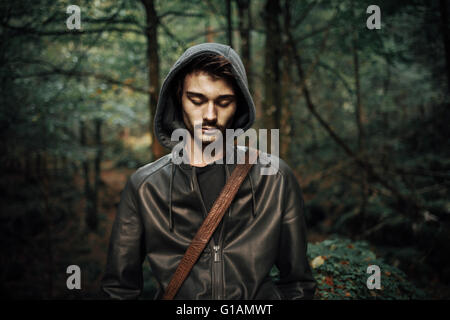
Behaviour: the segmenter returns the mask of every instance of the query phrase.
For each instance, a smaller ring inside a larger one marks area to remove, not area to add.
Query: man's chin
[[[221,139],[220,135],[216,136],[217,135],[213,135],[199,134],[202,145],[208,145],[216,141]],[[224,137],[222,134],[222,138]],[[221,133],[223,132],[218,132]]]
[[[195,132],[196,134],[195,136],[193,132],[190,132],[197,144],[200,144],[200,141],[203,147],[204,147],[214,142],[225,138],[224,129],[223,131],[219,129],[213,133],[216,133],[214,134],[206,134],[199,130],[200,131]]]
[[[202,139],[202,145],[205,146],[206,146],[214,142],[215,141],[217,140],[214,138],[212,139]]]

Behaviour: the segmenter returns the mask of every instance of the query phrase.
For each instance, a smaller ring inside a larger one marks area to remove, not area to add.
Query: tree
[[[158,25],[158,19],[153,0],[142,0],[142,3],[145,9],[146,15],[146,27],[147,49],[149,73],[149,89],[150,93],[149,97],[150,125],[150,133],[152,137],[152,150],[154,159],[157,159],[164,155],[164,148],[159,143],[154,134],[153,122],[152,119],[156,113],[156,109],[160,87],[159,82],[159,68],[158,41],[157,37],[158,31],[157,27]]]

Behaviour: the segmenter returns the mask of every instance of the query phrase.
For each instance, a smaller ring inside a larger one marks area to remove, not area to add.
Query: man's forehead
[[[222,95],[234,95],[233,87],[227,79],[223,78],[216,78],[212,76],[212,75],[202,71],[197,71],[199,72],[194,72],[187,75],[184,80],[184,91],[194,92],[203,94],[208,93],[215,94],[219,93]]]

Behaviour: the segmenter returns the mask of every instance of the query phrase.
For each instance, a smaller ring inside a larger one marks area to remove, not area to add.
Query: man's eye
[[[222,102],[219,102],[218,105],[222,107],[224,107],[228,106],[231,102],[232,101],[226,101]]]
[[[191,100],[193,104],[198,105],[199,105],[203,104],[203,101]]]

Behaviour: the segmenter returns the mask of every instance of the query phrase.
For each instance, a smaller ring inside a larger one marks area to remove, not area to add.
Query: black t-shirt
[[[204,167],[196,167],[197,178],[203,199],[204,203],[208,212],[210,211],[214,202],[218,196],[225,184],[225,169],[223,164],[212,163]]]
[[[226,180],[225,164],[219,164],[214,162],[204,167],[196,167],[197,178],[201,193],[207,212],[209,213],[215,200],[216,200],[219,195],[225,184]],[[220,231],[222,223],[222,221],[217,228],[213,235],[214,237],[215,243],[218,243]]]

